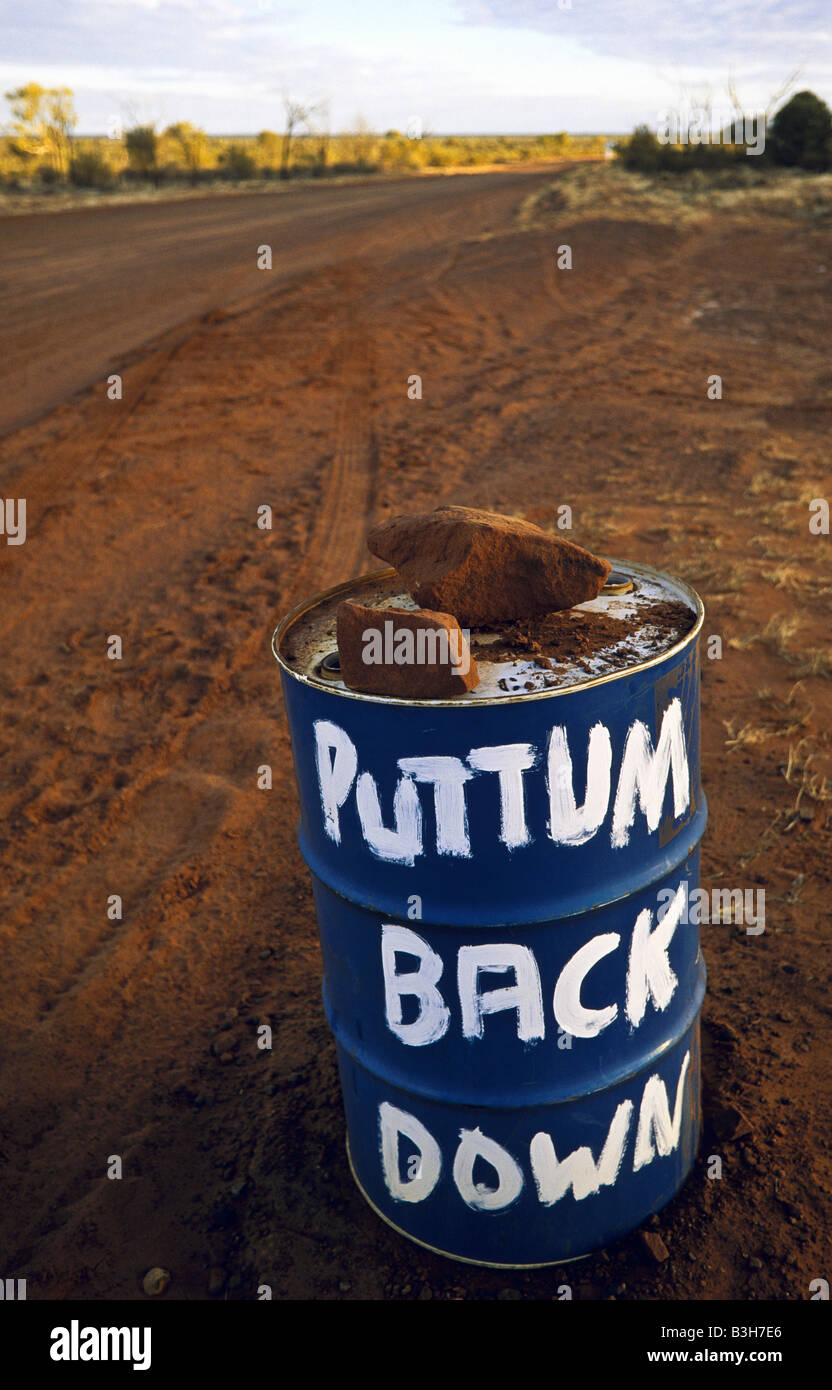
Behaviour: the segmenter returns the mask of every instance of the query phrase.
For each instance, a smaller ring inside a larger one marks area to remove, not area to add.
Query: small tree
[[[12,150],[27,165],[37,160],[45,160],[59,178],[65,178],[68,173],[71,155],[72,132],[77,122],[71,88],[44,88],[39,84],[32,82],[5,95],[11,106],[12,116],[10,127]]]
[[[136,126],[126,132],[125,141],[130,167],[138,174],[151,179],[158,185],[159,175],[158,157],[159,153],[159,136],[154,125]]]
[[[268,169],[273,169],[277,167],[280,157],[280,147],[281,143],[280,136],[275,132],[268,130],[262,130],[257,137],[257,147],[261,164]]]
[[[285,125],[281,153],[280,178],[285,179],[289,178],[291,149],[292,141],[296,131],[303,127],[319,109],[317,103],[303,103],[288,97],[284,97]]]
[[[369,171],[373,166],[376,144],[376,136],[367,121],[359,114],[355,118],[350,136],[350,141],[352,149],[352,158],[355,166],[363,171]]]
[[[230,178],[237,180],[250,179],[256,177],[257,167],[254,156],[240,142],[232,142],[220,157],[222,163]]]
[[[309,130],[313,139],[314,155],[313,173],[319,177],[325,174],[329,159],[329,151],[331,138],[330,125],[329,107],[327,102],[321,102],[315,109],[315,119],[309,121]]]
[[[196,183],[199,170],[204,167],[207,158],[208,142],[205,131],[188,122],[178,122],[168,128],[165,134],[178,150],[184,165],[190,174],[192,183]]]
[[[70,162],[69,176],[72,183],[77,186],[106,190],[112,188],[116,182],[114,172],[104,155],[100,151],[93,148],[77,148]]]
[[[777,113],[770,126],[769,139],[775,161],[780,164],[812,170],[823,170],[832,167],[832,115],[826,103],[808,89],[795,94]]]
[[[656,136],[647,125],[639,125],[630,137],[618,143],[614,148],[625,167],[644,172],[655,172],[659,168],[662,161],[662,148]]]

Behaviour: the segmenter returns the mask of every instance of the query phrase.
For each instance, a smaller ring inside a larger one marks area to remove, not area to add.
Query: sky
[[[710,97],[715,110],[729,110],[725,86],[732,75],[744,110],[763,109],[794,72],[793,91],[809,87],[832,105],[832,3],[828,0],[304,0],[0,0],[0,90],[6,92],[31,81],[74,89],[79,133],[101,133],[118,124],[192,122],[214,133],[249,133],[282,128],[284,98],[323,104],[333,131],[353,128],[359,120],[380,132],[412,125],[437,133],[623,132],[643,121],[655,126],[664,111]]]

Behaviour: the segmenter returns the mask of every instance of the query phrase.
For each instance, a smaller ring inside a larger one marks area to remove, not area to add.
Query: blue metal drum
[[[694,1162],[700,1126],[699,1017],[706,970],[686,902],[699,881],[699,846],[708,813],[700,784],[698,640],[703,618],[701,601],[685,584],[644,566],[614,562],[620,583],[580,609],[622,619],[622,634],[582,664],[560,663],[552,673],[529,659],[478,660],[482,683],[473,691],[449,701],[412,701],[357,694],[345,689],[332,662],[336,606],[347,596],[371,605],[413,606],[389,569],[340,586],[294,609],[275,633],[300,798],[299,842],[312,877],[324,962],[323,998],[338,1051],[352,1173],[367,1201],[392,1227],[436,1252],[471,1262],[511,1268],[556,1263],[582,1256],[639,1225],[677,1192]],[[671,601],[689,612],[684,635],[670,638],[653,616]]]

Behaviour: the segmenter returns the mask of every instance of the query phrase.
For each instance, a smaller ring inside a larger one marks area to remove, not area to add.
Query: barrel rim
[[[704,790],[697,791],[697,805],[692,815],[667,844],[676,846],[676,841],[683,837],[678,849],[685,851],[676,856],[669,866],[661,867],[639,885],[637,891],[644,892],[676,873],[682,865],[699,851],[708,821],[708,803]],[[358,906],[380,917],[387,917],[396,922],[403,922],[400,911],[378,899],[370,903],[350,895],[349,889],[356,891],[353,884],[345,885],[325,876],[322,866],[323,860],[314,856],[308,846],[308,841],[299,825],[298,840],[301,856],[311,877],[322,889],[352,907]],[[478,924],[478,929],[503,933],[521,927],[535,927],[568,922],[585,915],[609,909],[625,902],[632,897],[633,889],[623,889],[614,896],[598,901],[585,902],[554,917],[549,913],[542,917],[508,916],[503,920]],[[422,921],[434,928],[463,931],[473,925],[470,919],[455,919],[433,913],[428,919],[423,915]],[[694,832],[701,824],[701,832],[692,839],[685,831]]]
[[[325,589],[300,602],[283,618],[274,631],[271,642],[272,652],[282,671],[302,685],[326,692],[336,697],[398,707],[429,708],[461,708],[467,710],[573,695],[601,685],[633,676],[667,661],[695,644],[704,623],[705,609],[700,595],[685,581],[665,572],[637,562],[609,559],[613,569],[623,569],[637,576],[671,579],[690,601],[697,615],[695,625],[674,646],[638,664],[559,688],[513,694],[470,702],[463,701],[459,696],[445,699],[410,699],[402,697],[378,695],[338,688],[292,668],[280,653],[280,643],[291,626],[304,614],[321,602],[351,590],[358,581],[380,581],[397,575],[394,567],[388,567],[356,577]]]

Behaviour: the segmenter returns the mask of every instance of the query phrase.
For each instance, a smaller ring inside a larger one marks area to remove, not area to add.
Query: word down
[[[590,1146],[582,1145],[559,1157],[551,1134],[538,1130],[529,1142],[529,1163],[539,1202],[547,1208],[556,1204],[570,1191],[577,1202],[615,1184],[621,1172],[636,1113],[636,1102],[626,1098],[615,1107],[597,1160]],[[385,1101],[378,1106],[381,1160],[384,1182],[393,1200],[418,1204],[431,1196],[443,1172],[442,1152],[436,1138],[416,1116]],[[452,1179],[458,1193],[467,1206],[478,1213],[504,1210],[519,1198],[525,1185],[523,1170],[515,1157],[507,1148],[477,1128],[461,1128],[452,1166]],[[671,1112],[666,1086],[656,1072],[646,1080],[638,1105],[631,1170],[636,1173],[660,1157],[671,1155],[680,1143],[687,1095],[686,1083],[690,1064],[689,1050],[682,1061]],[[495,1175],[491,1183],[475,1180],[474,1169],[479,1160],[489,1165]],[[400,1150],[402,1136],[408,1141],[410,1156],[403,1174]]]

